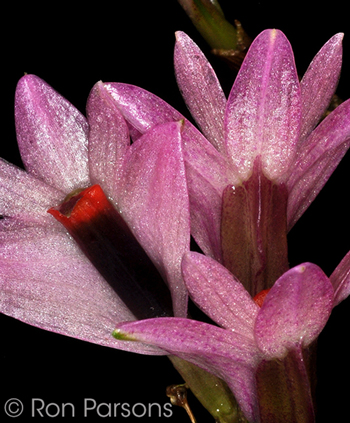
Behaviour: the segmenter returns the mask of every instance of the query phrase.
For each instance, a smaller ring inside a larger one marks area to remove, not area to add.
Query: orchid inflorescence
[[[218,421],[235,421],[239,418],[252,422],[283,421],[313,421],[314,414],[309,372],[310,353],[333,308],[350,294],[350,251],[328,278],[316,264],[304,263],[289,269],[287,233],[310,205],[331,175],[350,145],[350,100],[344,101],[320,123],[338,83],[342,59],[342,34],[336,34],[323,46],[299,82],[291,45],[281,30],[264,30],[252,43],[227,99],[209,62],[194,42],[183,32],[177,32],[174,58],[177,81],[185,101],[199,129],[166,102],[142,88],[122,83],[96,83],[87,100],[87,118],[36,75],[25,75],[18,83],[15,102],[16,132],[25,171],[4,161],[0,161],[0,256],[0,311],[34,326],[105,346],[143,354],[168,355],[191,387],[191,372],[203,371],[204,378],[218,378],[233,394],[241,414],[228,420],[214,414]],[[209,317],[210,323],[192,319],[187,310],[188,296]],[[281,384],[278,394],[271,392],[272,378],[280,375]],[[201,251],[190,251],[190,236],[195,240]]]

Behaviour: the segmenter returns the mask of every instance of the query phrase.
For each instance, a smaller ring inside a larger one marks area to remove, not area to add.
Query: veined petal
[[[240,182],[231,172],[227,159],[218,152],[203,136],[196,128],[177,111],[157,96],[138,87],[119,83],[109,83],[104,85],[125,118],[137,131],[143,133],[157,125],[169,122],[183,120],[182,136],[184,147],[184,154],[191,205],[191,230],[192,234],[204,252],[218,259],[221,259],[220,240],[221,198],[224,187]]]
[[[117,321],[135,319],[116,294],[66,234],[59,230],[35,227],[9,233],[4,232],[0,233],[0,312],[34,326],[47,330],[105,346],[137,352],[151,354],[164,354],[159,349],[130,343],[116,342],[111,334]]]
[[[127,121],[137,130],[143,134],[154,126],[169,122],[178,121],[185,118],[180,113],[167,103],[155,95],[139,87],[122,83],[105,83],[105,88],[120,110]]]
[[[212,67],[200,49],[185,33],[178,31],[176,34],[176,41],[174,55],[174,60],[175,70],[178,86],[189,109],[193,117],[203,133],[219,152],[225,152],[223,127],[226,102],[226,98],[215,73]]]
[[[222,327],[252,339],[254,338],[254,323],[260,307],[254,302],[249,294],[238,280],[223,266],[214,260],[201,254],[190,252],[184,256],[182,264],[183,273],[186,285],[193,300],[199,307],[203,311],[213,320]]]
[[[332,309],[334,292],[331,282],[319,267],[310,263],[306,263],[291,269],[282,275],[276,282],[267,295],[256,320],[255,329],[255,335],[258,346],[269,358],[281,358],[286,355],[287,351],[298,346],[306,347],[317,337],[327,322]]]
[[[172,122],[155,127],[148,132],[131,145],[123,165],[123,174],[120,181],[120,210],[140,243],[168,282],[172,293],[174,313],[180,316],[186,316],[187,310],[187,292],[181,276],[181,260],[184,253],[189,250],[190,228],[189,203],[184,162],[182,153],[181,122]]]
[[[231,171],[228,160],[215,149],[197,130],[190,122],[185,121],[184,128],[182,135],[184,143],[184,154],[190,201],[191,225],[191,233],[202,250],[206,254],[211,256],[222,262],[222,256],[220,235],[220,231],[222,200],[222,195],[223,191],[227,185],[239,183],[238,179]]]
[[[116,201],[118,197],[118,174],[128,147],[130,146],[129,132],[127,124],[116,105],[111,101],[111,97],[106,93],[103,83],[99,82],[93,88],[89,96],[87,104],[87,112],[89,127],[89,147],[88,151],[89,161],[90,176],[92,184],[100,184],[103,188],[104,192]]]
[[[155,95],[139,87],[120,83],[105,83],[105,88],[127,121],[136,130],[143,134],[150,129],[158,125],[168,122],[173,122],[184,121],[182,132],[182,137],[184,145],[184,154],[186,165],[191,167],[196,172],[202,176],[204,180],[211,184],[216,191],[221,192],[223,188],[230,183],[238,183],[240,180],[232,175],[227,161],[189,121],[181,114],[166,102]]]
[[[12,223],[31,225],[36,224],[42,226],[53,224],[52,219],[47,213],[47,209],[52,205],[60,201],[64,198],[65,194],[61,191],[49,186],[23,170],[0,159],[0,215],[4,217],[0,222],[1,228],[6,230],[8,223],[12,229]]]
[[[263,173],[270,179],[281,182],[295,155],[296,145],[299,138],[301,105],[300,104],[300,89],[291,46],[283,33],[278,30],[266,30],[261,33],[252,44],[242,65],[231,91],[226,108],[225,123],[227,154],[232,160],[243,180],[247,180],[253,171],[253,166],[256,156],[261,155]]]
[[[191,362],[225,380],[229,385],[246,417],[251,421],[258,421],[258,413],[257,398],[254,374],[254,369],[257,363],[257,359],[259,354],[253,341],[231,331],[216,327],[202,322],[179,318],[159,318],[119,324],[113,335],[118,339],[139,341],[158,346],[172,354]]]
[[[347,298],[350,294],[350,250],[339,264],[331,275],[330,280],[333,286],[334,290],[334,306],[338,305],[342,301]]]
[[[89,183],[87,145],[87,138],[88,126],[85,118],[79,111],[41,79],[33,75],[26,75],[18,82],[15,99],[15,116],[17,137],[22,159],[27,171],[36,177],[41,179],[50,185],[67,193],[79,187],[85,186]]]
[[[192,168],[186,167],[188,182],[188,186],[190,202],[191,226],[191,233],[203,252],[207,255],[221,262],[223,262],[220,235],[221,213],[222,194],[216,190],[210,183],[203,178],[201,174],[197,172]]]
[[[299,150],[297,159],[290,171],[287,183],[287,187],[289,192],[288,205],[288,227],[291,228],[309,206],[327,181],[347,151],[350,145],[350,100],[347,100],[336,108],[331,114],[326,117],[304,142]]]
[[[301,89],[302,107],[302,117],[301,140],[308,136],[319,121],[326,110],[336,89],[339,79],[342,61],[342,40],[344,34],[340,33],[333,36],[321,49],[314,58],[303,77],[300,84]]]

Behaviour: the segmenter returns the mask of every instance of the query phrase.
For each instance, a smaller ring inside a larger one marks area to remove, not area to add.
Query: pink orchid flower
[[[289,270],[277,280],[266,296],[261,307],[257,305],[238,279],[219,263],[211,258],[194,252],[189,252],[183,258],[183,273],[186,285],[193,300],[218,326],[193,320],[180,318],[159,318],[119,324],[114,333],[117,339],[132,340],[154,345],[197,365],[225,380],[235,396],[242,410],[249,422],[269,422],[269,413],[273,412],[273,405],[262,400],[264,396],[264,368],[271,363],[285,363],[286,373],[289,382],[284,385],[281,381],[278,387],[280,391],[280,400],[284,397],[300,398],[304,405],[300,407],[299,421],[314,421],[311,389],[308,377],[306,359],[307,349],[323,329],[330,315],[332,308],[350,294],[350,252],[329,279],[318,266],[310,263],[304,263]],[[279,421],[291,421],[288,409]],[[297,409],[297,401],[290,406]]]
[[[314,421],[311,390],[306,367],[308,349],[324,327],[333,307],[350,294],[350,252],[345,256],[329,279],[317,265],[306,263],[288,270],[286,234],[308,207],[330,176],[350,146],[350,100],[345,101],[317,126],[336,88],[341,66],[342,34],[337,34],[327,42],[313,60],[300,83],[298,78],[291,46],[283,33],[277,30],[266,30],[259,35],[250,47],[227,100],[209,63],[197,46],[184,33],[178,33],[175,51],[175,67],[178,84],[188,106],[202,133],[186,120],[183,129],[184,151],[191,206],[191,231],[206,256],[188,252],[183,261],[183,275],[192,299],[220,327],[188,319],[174,318],[160,318],[118,325],[114,335],[119,339],[135,340],[162,348],[207,370],[224,379],[230,387],[249,422],[269,421],[271,402],[265,397],[272,364],[284,367],[287,383],[280,389],[294,411],[287,418],[282,409],[279,421],[294,421],[299,405],[302,415],[301,421]],[[104,87],[133,129],[134,139],[157,124],[184,119],[182,115],[158,97],[137,87],[118,83],[107,83]],[[260,309],[252,299],[262,288],[259,283],[247,284],[229,265],[225,253],[244,267],[258,275],[271,260],[268,288],[271,288]],[[226,234],[234,228],[233,248],[224,243]],[[249,263],[252,250],[258,260]],[[247,254],[240,253],[247,246]]]
[[[350,146],[350,100],[345,101],[316,126],[327,108],[338,82],[342,59],[342,34],[336,34],[321,48],[299,83],[291,46],[284,34],[278,30],[264,30],[252,43],[227,100],[211,66],[196,44],[184,33],[178,31],[174,55],[176,76],[180,90],[191,113],[202,133],[186,119],[183,131],[185,161],[190,198],[191,232],[203,252],[224,264],[240,279],[254,296],[264,287],[260,281],[245,282],[242,274],[252,271],[262,274],[269,252],[279,269],[271,272],[273,282],[288,268],[286,234],[309,206],[326,182]],[[106,83],[105,88],[135,132],[136,137],[158,124],[184,119],[181,114],[155,95],[135,86],[119,83]],[[239,238],[244,241],[250,237],[257,240],[253,250],[242,253],[242,243]],[[270,239],[263,237],[267,222],[271,226],[269,233]],[[259,253],[259,245],[272,251]],[[249,256],[257,256],[254,263],[249,263]],[[253,234],[248,234],[254,224]]]
[[[159,286],[139,287],[138,275],[131,274],[141,258],[157,271],[150,274],[152,286],[158,276],[166,282],[170,306],[164,313],[168,315],[186,316],[187,304],[187,292],[181,274],[181,260],[184,253],[189,250],[189,212],[187,188],[182,150],[181,123],[172,122],[155,128],[130,146],[128,126],[120,113],[104,94],[101,82],[92,89],[87,105],[88,120],[65,99],[38,77],[26,74],[18,83],[15,101],[15,113],[18,144],[26,171],[0,160],[0,312],[40,328],[106,346],[148,354],[165,354],[157,348],[118,342],[111,335],[117,321],[135,319],[142,308],[141,317],[146,317],[148,311],[156,315],[163,315],[161,299],[156,299]],[[113,257],[118,262],[118,266],[108,260],[100,248],[115,248],[96,235],[101,224],[110,243],[118,242]],[[89,255],[111,271],[106,279],[88,259]],[[93,239],[82,254],[81,224]],[[125,276],[135,290],[140,289],[140,296],[127,290]],[[111,219],[116,222],[116,232],[109,223]],[[142,247],[151,260],[144,258]],[[131,250],[124,251],[127,242]],[[128,264],[122,261],[130,255]],[[118,239],[121,232],[125,238]],[[66,226],[55,220],[53,215]]]

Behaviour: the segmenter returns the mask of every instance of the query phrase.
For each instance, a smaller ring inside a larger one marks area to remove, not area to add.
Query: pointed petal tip
[[[119,328],[116,328],[112,333],[112,335],[115,339],[125,341],[136,341],[138,340],[131,335]]]
[[[23,92],[27,91],[28,89],[28,93],[32,91],[33,95],[34,94],[45,87],[52,89],[52,87],[44,80],[38,76],[34,74],[29,74],[25,73],[17,82],[15,99],[18,101],[18,100],[22,100]]]
[[[275,28],[271,28],[273,29],[267,29],[266,31],[262,31],[269,35],[272,40],[274,40],[281,31]]]
[[[263,37],[266,38],[270,38],[271,41],[273,41],[277,38],[280,37],[286,39],[287,39],[286,35],[280,30],[276,28],[270,28],[262,31],[256,38],[256,40]]]
[[[15,95],[16,101],[19,93],[19,100],[22,95],[22,92],[27,89],[31,86],[39,85],[45,84],[45,83],[42,79],[37,76],[33,74],[25,74],[18,80],[16,88],[16,97]]]
[[[100,80],[101,81],[96,82],[93,86],[91,90],[91,91],[96,90],[103,90],[105,89],[104,82]]]
[[[189,41],[193,42],[191,38],[184,32],[179,30],[175,32],[175,37],[176,43],[183,43],[187,41]]]
[[[37,76],[33,74],[30,74],[24,73],[24,75],[20,78],[18,82],[20,83],[21,82],[33,80],[34,81],[40,80],[42,79]]]
[[[341,42],[343,41],[344,37],[345,34],[342,32],[338,32],[340,33],[336,33],[332,38],[331,36],[331,40],[333,39],[334,41]]]
[[[93,86],[90,91],[87,101],[86,108],[87,114],[89,120],[89,114],[94,111],[94,108],[96,102],[98,105],[101,100],[104,103],[108,102],[109,94],[107,86],[108,85],[104,83],[101,81],[97,81]]]
[[[184,32],[179,30],[180,31],[176,31],[175,33],[175,37],[176,41],[182,40],[180,39],[185,35],[187,35]]]
[[[178,86],[188,108],[192,116],[205,137],[211,142],[218,151],[222,152],[225,150],[224,145],[223,133],[224,113],[226,105],[226,98],[216,74],[206,57],[197,44],[188,36],[182,32],[176,34],[176,42],[174,50],[174,62],[175,74]]]
[[[260,45],[268,45],[272,46],[276,45],[276,46],[280,45],[283,49],[283,47],[288,49],[288,48],[292,51],[292,47],[287,37],[284,33],[284,32],[279,29],[273,28],[269,28],[271,29],[266,29],[261,32],[253,41],[252,46],[251,44],[250,49],[252,48],[253,44]]]
[[[88,104],[92,97],[96,96],[103,97],[107,98],[109,94],[108,91],[108,85],[102,81],[100,80],[94,84],[90,92],[88,97],[87,104]]]
[[[344,33],[340,32],[332,36],[323,46],[320,51],[320,52],[325,51],[327,51],[327,54],[337,54],[342,55],[342,46],[344,37]]]
[[[321,52],[323,48],[327,48],[328,45],[331,49],[329,51],[330,56],[332,53],[332,48],[334,52],[333,54],[334,56],[338,55],[340,58],[340,60],[342,60],[343,46],[344,33],[340,32],[332,36],[325,44],[321,50]]]

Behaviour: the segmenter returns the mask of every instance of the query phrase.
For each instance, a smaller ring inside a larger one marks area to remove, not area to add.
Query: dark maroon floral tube
[[[170,292],[165,284],[158,271],[136,239],[122,217],[109,201],[99,185],[94,185],[72,195],[58,207],[48,210],[68,231],[88,258],[137,318],[146,318],[172,315],[172,308]]]

